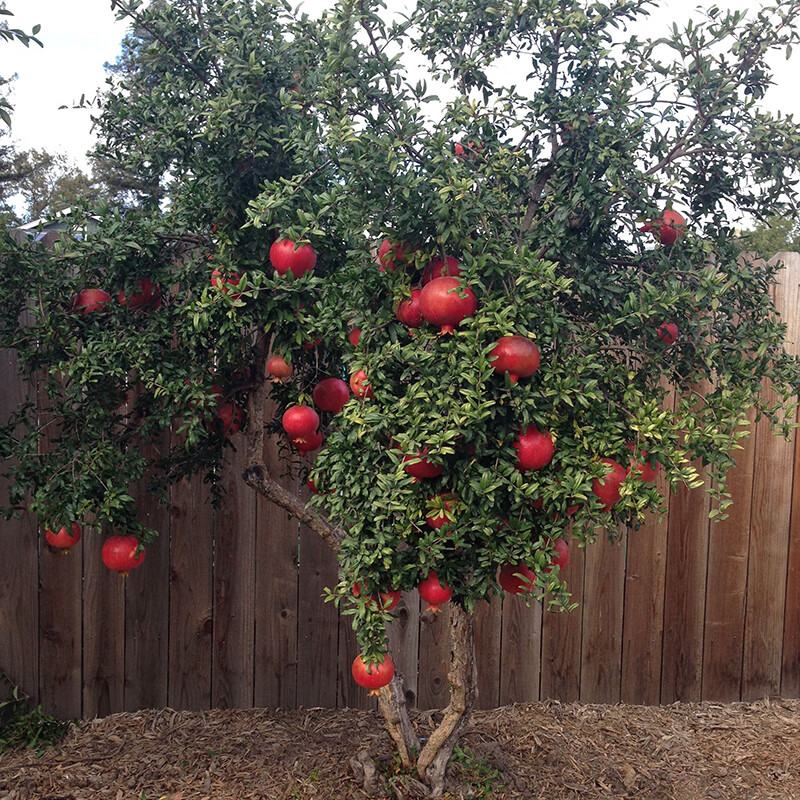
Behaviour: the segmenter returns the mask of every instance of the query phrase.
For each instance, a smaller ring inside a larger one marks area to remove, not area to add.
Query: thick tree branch
[[[391,683],[380,690],[378,696],[379,706],[389,733],[398,749],[402,765],[409,769],[413,767],[415,755],[420,750],[420,743],[408,714],[404,689],[404,682],[402,676],[396,674]]]

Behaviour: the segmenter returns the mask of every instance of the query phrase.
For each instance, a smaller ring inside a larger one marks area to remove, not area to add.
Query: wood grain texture
[[[739,441],[743,449],[736,454],[737,466],[729,474],[728,479],[733,505],[728,508],[728,519],[710,523],[708,559],[706,578],[706,601],[703,658],[702,695],[703,700],[730,702],[739,700],[741,695],[742,668],[752,493],[755,447],[753,435],[748,439]]]
[[[668,531],[666,575],[664,606],[664,634],[661,687],[661,702],[665,704],[677,701],[700,701],[702,692],[702,661],[705,609],[705,583],[708,549],[709,519],[709,496],[703,488],[693,490],[681,485],[671,499]]]
[[[225,488],[225,506],[214,513],[214,616],[212,656],[212,706],[219,708],[248,708],[253,706],[254,686],[255,540],[256,500],[254,492],[244,484],[241,476],[246,466],[244,436],[236,437],[237,450],[228,450],[220,481]]]
[[[496,708],[500,703],[500,673],[502,618],[503,598],[496,594],[491,600],[476,603],[474,620],[476,659],[478,678],[478,690],[476,708],[481,709]]]
[[[625,539],[619,544],[608,540],[604,532],[600,530],[597,542],[587,547],[584,575],[584,593],[582,623],[581,675],[580,702],[603,703],[617,703],[620,698],[620,676],[622,653],[622,628],[624,600]]]
[[[585,549],[578,546],[578,541],[574,538],[570,542],[570,559],[563,573],[572,601],[578,605],[572,612],[544,611],[542,627],[541,700],[552,699],[564,702],[576,702],[580,695],[583,605],[585,558]]]
[[[420,607],[419,670],[417,679],[418,691],[417,704],[420,709],[430,709],[445,708],[449,702],[448,673],[451,650],[449,635],[450,603],[445,603],[437,614],[426,610],[428,604],[421,600]]]
[[[800,697],[800,476],[800,436],[795,436],[794,476],[792,507],[790,527],[790,542],[788,556],[786,602],[786,609],[784,619],[784,631],[782,651],[782,671],[781,694],[786,697]]]
[[[169,672],[169,706],[178,710],[203,710],[211,707],[211,652],[213,628],[212,600],[213,532],[213,516],[208,488],[199,475],[191,481],[181,480],[172,487],[170,583]]]
[[[255,681],[254,702],[257,707],[295,707],[297,687],[298,594],[299,588],[298,554],[299,526],[296,520],[270,501],[259,495],[256,506],[257,532],[256,544],[255,629]],[[278,444],[275,437],[265,437],[264,458],[266,465],[286,489],[298,493],[299,488],[296,476],[281,476],[278,454]],[[266,411],[267,417],[274,413],[270,406]]]
[[[417,590],[409,592],[404,592],[400,602],[394,612],[394,619],[388,627],[389,652],[395,664],[396,672],[402,675],[404,679],[406,701],[410,709],[418,705],[418,668],[420,629],[420,601]]]
[[[504,705],[514,702],[535,702],[539,699],[540,685],[542,611],[541,604],[535,601],[526,606],[524,597],[518,596],[506,595],[503,601],[499,703]]]

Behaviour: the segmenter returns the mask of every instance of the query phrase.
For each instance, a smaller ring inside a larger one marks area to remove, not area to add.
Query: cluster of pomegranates
[[[101,557],[105,566],[111,570],[119,572],[122,577],[128,576],[129,571],[141,565],[145,557],[145,551],[135,536],[127,535],[112,535],[105,541],[101,551]],[[61,550],[62,554],[68,554],[70,549],[81,540],[81,528],[79,523],[74,522],[67,526],[62,526],[55,532],[48,527],[45,531],[45,540],[52,546]]]
[[[125,294],[124,290],[120,290],[117,297],[119,304],[134,310],[154,310],[160,308],[162,300],[162,294],[160,288],[153,283],[149,277],[138,280],[136,291],[129,296]],[[69,302],[69,310],[80,313],[84,318],[93,313],[103,310],[111,301],[111,295],[106,291],[97,287],[83,289],[73,295]]]

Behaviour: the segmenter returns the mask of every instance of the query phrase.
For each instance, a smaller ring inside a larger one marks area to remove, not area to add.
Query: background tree
[[[651,475],[661,467],[671,483],[700,484],[692,459],[705,463],[718,515],[726,506],[725,476],[752,405],[786,431],[780,403],[791,404],[799,366],[782,350],[782,327],[768,296],[777,268],[740,261],[731,208],[762,215],[785,212],[792,203],[800,133],[790,120],[765,115],[756,104],[769,87],[768,53],[797,43],[799,0],[745,18],[715,10],[655,43],[621,35],[649,6],[640,0],[606,6],[577,0],[421,2],[408,18],[389,21],[380,2],[345,0],[319,19],[295,18],[283,4],[199,0],[113,3],[135,26],[121,77],[102,104],[98,155],[150,187],[133,211],[108,211],[96,236],[65,241],[52,253],[6,241],[5,256],[21,266],[2,288],[2,343],[17,346],[25,372],[39,375],[61,429],[43,458],[37,444],[46,433],[33,409],[19,409],[0,442],[13,463],[10,506],[21,506],[30,490],[32,508],[51,529],[91,516],[105,531],[136,536],[145,548],[157,533],[141,524],[128,486],[147,475],[155,493],[184,475],[202,471],[213,481],[247,408],[245,482],[323,535],[338,555],[342,578],[330,596],[348,605],[362,650],[360,682],[373,685],[400,757],[432,797],[444,793],[446,765],[475,700],[472,610],[494,592],[519,591],[558,608],[570,604],[558,567],[566,546],[581,546],[662,506]],[[391,679],[384,632],[393,592],[424,585],[452,602],[451,703],[423,746],[408,718],[400,676]],[[285,428],[285,461],[297,470],[301,450],[320,450],[310,477],[319,493],[308,507],[282,489],[263,459],[264,434]],[[450,99],[439,103],[401,64],[410,51],[423,59]],[[510,336],[528,354],[521,365],[498,361],[496,347]],[[351,377],[344,407],[326,392],[321,380]],[[20,329],[17,320],[33,288],[37,301],[30,326]],[[679,388],[674,411],[664,408],[665,380]],[[758,394],[768,377],[778,402]],[[266,359],[279,371],[270,391]],[[160,433],[174,427],[179,436],[166,443]]]
[[[768,259],[780,252],[800,251],[800,227],[793,216],[772,216],[765,221],[757,223],[752,230],[744,230],[740,235],[740,243],[743,250],[756,253],[763,258]]]

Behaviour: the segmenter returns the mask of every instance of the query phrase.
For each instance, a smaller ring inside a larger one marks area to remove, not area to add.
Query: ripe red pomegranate
[[[605,511],[609,512],[614,504],[620,500],[620,486],[627,476],[625,469],[615,460],[608,458],[601,458],[600,460],[606,467],[606,475],[602,478],[595,478],[592,482],[592,492],[596,495],[603,505]]]
[[[458,277],[440,277],[432,280],[422,289],[420,299],[420,310],[424,318],[429,322],[435,325],[441,326],[440,334],[452,334],[456,326],[465,318],[473,315],[477,309],[477,300],[471,289],[463,284]]]
[[[282,425],[290,439],[296,444],[297,441],[303,442],[317,430],[320,421],[317,413],[313,408],[303,405],[297,405],[287,408],[282,417]]]
[[[653,466],[653,460],[649,458],[648,451],[640,449],[641,461],[632,460],[629,470],[638,470],[644,482],[653,483],[659,473],[661,465],[656,461]],[[629,442],[626,446],[635,454],[636,447],[633,442]]]
[[[535,425],[529,425],[525,432],[521,432],[519,436],[513,445],[517,452],[517,461],[515,465],[518,471],[539,470],[551,462],[554,452],[554,443],[550,432],[539,432]]]
[[[661,218],[654,219],[640,228],[640,232],[652,232],[653,236],[663,245],[671,245],[684,235],[686,220],[681,214],[671,209],[666,209],[662,214]]]
[[[358,346],[360,340],[361,332],[360,328],[352,328],[348,335],[348,340],[354,347]]]
[[[347,385],[342,379],[331,377],[322,380],[315,387],[312,393],[313,401],[319,409],[337,414],[339,413],[350,398],[350,393]]]
[[[489,355],[495,359],[492,364],[493,370],[502,375],[508,371],[511,383],[516,383],[519,377],[529,377],[537,371],[540,361],[540,353],[536,344],[530,339],[516,335],[512,335],[500,338]]]
[[[447,584],[442,584],[439,579],[437,573],[431,571],[428,576],[418,586],[419,596],[426,602],[430,604],[427,609],[437,614],[440,610],[439,606],[447,602],[451,599],[453,591]]]
[[[378,258],[381,269],[395,271],[399,265],[405,263],[407,254],[409,250],[409,246],[407,242],[397,243],[385,238],[381,243],[378,252]]]
[[[378,605],[382,610],[389,611],[394,609],[400,601],[402,593],[396,590],[388,591],[379,593]],[[361,594],[361,582],[356,582],[352,588],[352,595],[358,598]],[[369,605],[375,601],[375,595],[369,595],[367,598],[367,604]]]
[[[367,376],[364,370],[358,370],[349,377],[350,388],[357,397],[364,399],[368,399],[373,397],[373,390],[371,385],[367,381]]]
[[[369,695],[377,695],[381,688],[389,684],[394,676],[395,668],[393,661],[387,654],[383,656],[383,661],[369,665],[365,663],[361,655],[357,656],[352,665],[351,671],[353,678],[358,685],[370,690]]]
[[[423,272],[422,279],[423,284],[428,284],[431,280],[445,276],[455,277],[459,277],[461,273],[460,262],[455,258],[448,255],[444,261],[440,256],[430,261]]]
[[[102,310],[111,301],[111,297],[105,290],[94,288],[89,289],[84,289],[72,296],[69,305],[70,311],[78,311],[84,317],[93,312]]]
[[[657,333],[658,339],[668,345],[672,345],[677,340],[679,332],[678,326],[674,323],[661,323],[657,329]]]
[[[397,319],[409,328],[418,328],[422,326],[424,319],[420,310],[420,302],[421,290],[417,289],[412,289],[410,298],[398,301],[394,312]]]
[[[220,406],[217,413],[217,421],[221,434],[227,438],[231,437],[240,431],[244,424],[245,418],[245,414],[244,410],[229,400]]]
[[[161,291],[159,287],[153,284],[149,278],[143,278],[138,281],[137,290],[130,298],[121,289],[118,295],[118,302],[123,306],[127,305],[132,309],[136,310],[141,309],[158,309],[161,305]]]
[[[438,530],[447,525],[454,525],[455,521],[450,519],[446,512],[450,512],[450,516],[454,516],[452,510],[458,501],[458,497],[453,493],[448,493],[428,498],[433,501],[438,497],[441,501],[442,508],[434,508],[429,511],[426,516],[427,523],[434,529]]]
[[[512,564],[505,564],[501,569],[499,575],[499,583],[505,592],[516,595],[528,592],[532,589],[535,581],[535,573],[524,562],[516,565]]]
[[[563,571],[567,565],[569,560],[569,546],[566,540],[562,538],[557,538],[552,544],[555,553],[550,566],[543,569],[543,572],[548,573],[551,571],[552,566],[558,566],[561,572]]]
[[[304,453],[314,451],[320,448],[323,442],[323,437],[321,431],[316,431],[302,438],[294,439],[291,440],[293,445],[299,452]]]
[[[115,535],[108,538],[103,545],[101,552],[101,558],[106,567],[112,570],[117,571],[124,577],[133,569],[137,567],[143,562],[145,555],[144,549],[136,556],[139,543],[135,536],[127,535]]]
[[[307,244],[297,246],[291,239],[281,239],[274,242],[270,248],[269,259],[276,271],[281,275],[285,275],[290,271],[296,279],[313,270],[317,260],[317,256],[311,245]]]
[[[273,382],[282,382],[282,380],[287,379],[292,375],[293,371],[292,365],[287,363],[283,357],[277,355],[270,358],[267,362],[266,366],[268,374],[273,376]]]
[[[61,549],[62,554],[68,554],[70,548],[79,542],[81,538],[81,528],[78,522],[72,522],[69,528],[63,526],[55,533],[48,528],[45,532],[46,541],[52,546]]]
[[[211,283],[213,287],[225,294],[230,296],[231,300],[236,300],[241,297],[241,293],[237,292],[230,293],[232,289],[239,288],[242,278],[239,273],[233,272],[226,276],[218,269],[214,269],[212,273]]]
[[[439,465],[434,464],[422,456],[427,455],[428,449],[425,447],[421,453],[404,455],[403,460],[403,469],[418,482],[420,479],[437,477],[442,474],[443,468]],[[412,461],[416,463],[407,463]]]

